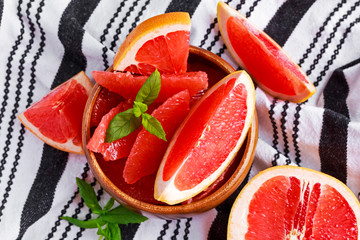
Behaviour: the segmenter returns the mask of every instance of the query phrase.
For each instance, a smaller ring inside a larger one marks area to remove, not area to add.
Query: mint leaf
[[[140,102],[134,101],[133,108],[134,113],[135,117],[139,117],[148,110],[148,106],[145,104]]]
[[[114,203],[114,199],[112,198],[111,197],[105,206],[103,210],[103,211],[107,211],[111,209],[113,207]]]
[[[100,206],[98,202],[97,197],[94,190],[91,185],[87,183],[83,180],[79,178],[76,178],[77,186],[78,184],[80,194],[84,201],[86,205],[90,208],[93,213],[99,214],[102,212],[102,208]]]
[[[132,108],[120,113],[119,113],[111,120],[106,132],[106,136],[105,141],[107,142],[111,142],[126,136],[133,132],[139,128],[141,124],[141,120],[140,118],[135,116],[134,114],[134,110]]]
[[[109,223],[108,226],[108,231],[109,239],[114,240],[121,240],[121,233],[120,229],[118,225],[113,223]]]
[[[160,74],[157,69],[147,78],[147,79],[137,94],[135,101],[138,102],[145,103],[143,104],[149,105],[157,98],[161,88],[161,79]]]
[[[149,114],[145,113],[143,113],[142,118],[142,124],[147,131],[165,141],[167,141],[166,138],[166,134],[162,127],[161,123],[155,118]]]
[[[100,218],[88,220],[86,221],[80,220],[66,216],[62,217],[59,218],[65,220],[66,220],[71,223],[79,227],[84,228],[98,228],[98,226],[102,226],[106,224],[106,221]]]
[[[138,223],[140,223],[148,219],[146,217],[131,210],[127,208],[122,206],[119,206],[104,214],[102,217],[105,221],[112,223],[119,224]]]

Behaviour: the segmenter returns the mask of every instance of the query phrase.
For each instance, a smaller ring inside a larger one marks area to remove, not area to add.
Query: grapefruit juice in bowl
[[[181,216],[186,216],[183,214],[205,211],[215,207],[231,195],[242,182],[250,168],[254,154],[257,138],[257,125],[256,114],[252,121],[252,124],[240,149],[234,159],[216,181],[199,194],[187,200],[177,204],[169,205],[154,198],[154,184],[157,172],[143,177],[133,184],[127,184],[122,175],[125,165],[125,159],[121,159],[114,161],[105,161],[102,155],[91,151],[86,148],[94,128],[91,127],[92,116],[92,112],[100,95],[107,90],[96,84],[88,100],[85,110],[83,122],[83,144],[85,153],[90,167],[95,177],[107,192],[115,199],[121,203],[123,203],[134,209],[154,213],[162,217]],[[210,52],[200,48],[190,46],[188,62],[188,71],[203,71],[208,74],[209,89],[223,78],[235,70],[225,61],[216,55]],[[191,100],[191,107],[200,99],[203,94],[198,92]]]

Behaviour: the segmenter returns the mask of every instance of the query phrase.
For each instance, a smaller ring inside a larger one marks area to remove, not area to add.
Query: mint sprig
[[[93,219],[87,220],[81,220],[67,216],[59,218],[66,220],[71,223],[79,227],[84,228],[98,228],[97,234],[102,238],[114,240],[121,240],[121,232],[118,224],[140,223],[147,220],[146,217],[131,210],[125,207],[120,205],[112,209],[114,204],[114,200],[112,197],[102,209],[98,201],[94,190],[91,185],[87,183],[83,180],[76,178],[77,185],[78,185],[80,194],[83,199],[85,203],[90,209],[93,213],[98,215],[98,217]]]
[[[160,74],[157,69],[147,78],[147,79],[140,89],[136,96],[135,100],[133,103],[133,107],[123,112],[119,113],[111,120],[106,132],[105,142],[111,142],[117,140],[130,134],[138,129],[142,124],[147,131],[165,141],[166,141],[166,134],[162,127],[161,123],[155,118],[149,114],[146,113],[150,104],[158,97],[161,87],[161,78]]]

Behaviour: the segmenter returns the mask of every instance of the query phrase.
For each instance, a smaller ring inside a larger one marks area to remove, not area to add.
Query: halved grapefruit
[[[190,97],[191,96],[195,95],[198,91],[207,89],[208,85],[208,78],[206,73],[201,71],[196,72],[188,72],[180,74],[161,74],[161,88],[160,92],[158,96],[155,100],[155,102],[163,102],[177,93],[186,89],[189,90]],[[119,94],[125,98],[134,100],[138,92],[148,77],[149,76],[140,76],[131,74],[131,73],[99,71],[93,71],[92,74],[96,82],[97,82],[102,86],[113,92]]]
[[[173,12],[160,15],[147,19],[136,27],[126,38],[116,53],[113,63],[113,70],[124,71],[128,71],[144,75],[150,75],[156,68],[162,73],[184,73],[187,69],[187,60],[189,52],[189,42],[191,22],[189,14],[184,12]]]
[[[247,19],[234,9],[221,1],[218,3],[217,16],[221,35],[229,51],[237,63],[252,76],[255,82],[265,91],[271,95],[278,98],[295,102],[301,102],[306,100],[315,93],[316,89],[305,73],[301,69],[285,52],[276,42],[265,33],[254,26]]]
[[[260,239],[264,240],[283,239],[314,239],[321,240],[330,239],[334,240],[345,239],[360,239],[360,206],[359,202],[353,193],[340,181],[330,176],[320,172],[300,167],[288,166],[279,166],[270,168],[256,175],[243,189],[238,196],[232,208],[229,219],[228,228],[228,239]]]
[[[163,156],[169,143],[164,141],[156,136],[143,129],[139,133],[127,159],[123,174],[124,179],[129,185],[134,183],[144,176],[149,175],[157,171]],[[185,90],[176,94],[167,100],[150,114],[157,119],[161,124],[166,134],[166,139],[170,140],[176,130],[185,118],[189,111],[190,96],[188,90]]]
[[[205,95],[194,105],[186,118],[174,135],[165,154],[158,171],[155,186],[155,199],[171,204],[175,204],[181,202],[190,198],[204,190],[220,176],[230,163],[240,148],[250,127],[255,109],[255,93],[252,81],[248,74],[244,71],[238,71],[229,75],[220,81],[205,93]]]
[[[83,71],[82,71],[54,89],[42,99],[32,105],[22,113],[18,117],[24,126],[48,145],[63,151],[75,153],[79,154],[83,154],[81,134],[81,130],[82,118],[86,102],[89,94],[93,86],[90,80]]]

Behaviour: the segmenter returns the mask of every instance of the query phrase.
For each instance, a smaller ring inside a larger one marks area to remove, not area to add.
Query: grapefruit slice
[[[265,33],[254,26],[247,19],[234,9],[220,1],[218,4],[217,15],[220,31],[223,39],[229,51],[235,60],[242,68],[250,73],[256,83],[265,91],[271,95],[278,98],[295,102],[301,102],[307,100],[310,96],[314,94],[316,90],[313,84],[302,70],[285,52],[276,42]]]
[[[135,131],[127,136],[112,142],[111,143],[105,142],[106,130],[110,122],[115,115],[128,109],[132,107],[131,103],[127,101],[123,101],[113,108],[106,114],[102,117],[101,121],[95,131],[93,135],[89,141],[87,145],[88,149],[94,152],[102,153],[104,160],[109,161],[115,160],[127,157],[129,154],[132,146],[136,139],[136,137],[140,130]]]
[[[256,175],[243,189],[238,196],[232,208],[229,219],[228,230],[228,239],[262,239],[266,240],[281,239],[314,239],[321,240],[330,239],[334,240],[345,239],[360,239],[360,204],[352,192],[340,181],[326,174],[305,168],[290,166],[279,166],[270,168]]]
[[[146,130],[144,128],[138,135],[129,155],[127,159],[123,174],[124,179],[129,185],[134,183],[144,176],[154,173],[158,168],[166,150],[168,143],[153,135]],[[166,134],[166,139],[169,141],[172,137],[174,133],[189,112],[190,96],[188,90],[184,90],[165,101],[162,105],[155,109],[151,115],[157,119],[161,124]]]
[[[200,71],[197,72],[189,72],[181,74],[161,74],[161,90],[155,102],[163,102],[170,97],[177,93],[186,89],[189,90],[190,97],[194,95],[201,90],[207,89],[208,85],[207,73]],[[102,86],[113,92],[119,94],[125,98],[130,99],[135,99],[138,92],[148,77],[149,76],[141,76],[133,75],[130,73],[98,71],[93,71],[92,74],[96,82],[97,82]]]
[[[137,26],[127,37],[116,53],[113,63],[113,70],[128,71],[144,75],[150,75],[156,68],[162,73],[184,73],[187,69],[187,60],[189,52],[189,42],[191,22],[189,14],[184,12],[174,12],[155,16],[146,20]]]
[[[228,166],[233,159],[240,148],[245,138],[253,118],[255,106],[255,96],[254,87],[251,79],[245,71],[238,71],[229,75],[220,81],[209,90],[205,94],[192,108],[190,112],[182,124],[175,133],[160,165],[155,183],[155,199],[171,204],[175,204],[188,199],[201,192],[217,179]]]
[[[47,144],[60,150],[79,154],[83,154],[81,134],[82,117],[87,99],[93,86],[90,80],[83,71],[82,71],[54,89],[39,101],[32,105],[18,116],[19,119],[26,128]]]

